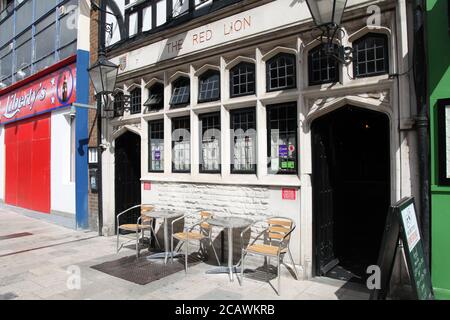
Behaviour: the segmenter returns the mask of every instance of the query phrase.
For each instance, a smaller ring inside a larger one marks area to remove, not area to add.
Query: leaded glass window
[[[200,115],[199,118],[201,131],[200,152],[200,173],[215,173],[220,172],[221,167],[220,162],[221,164],[221,143],[220,120],[220,111],[215,113]]]
[[[189,78],[183,77],[181,77],[173,82],[172,87],[172,96],[170,102],[171,106],[174,107],[180,107],[186,105],[190,103],[190,82]]]
[[[389,67],[388,39],[386,35],[378,34],[369,34],[357,40],[353,44],[354,51],[353,55],[355,59],[353,63],[354,67],[354,76],[358,78],[374,76],[389,73]]]
[[[155,83],[149,90],[149,99],[143,105],[149,108],[149,110],[158,110],[163,109],[164,105],[164,85],[160,83]]]
[[[230,112],[231,126],[231,173],[256,173],[257,160],[256,155],[256,112],[254,108],[247,109],[234,110]]]
[[[230,96],[233,97],[255,94],[255,65],[251,63],[241,62],[230,70]]]
[[[296,86],[296,60],[295,55],[291,54],[281,53],[274,57],[269,60],[266,65],[266,69],[267,91],[274,91],[295,88]]]
[[[220,99],[220,72],[211,70],[206,72],[201,76],[199,78],[199,98],[198,100],[200,103],[203,102],[215,101]]]
[[[338,82],[340,74],[339,71],[339,63],[331,56],[326,54],[323,45],[319,45],[309,51],[308,56],[309,85],[315,85]]]
[[[141,88],[136,88],[130,92],[130,110],[131,114],[137,114],[141,113]]]
[[[296,103],[289,103],[287,104],[273,105],[267,107],[268,137],[268,156],[270,161],[268,170],[270,174],[297,174],[297,107]]]

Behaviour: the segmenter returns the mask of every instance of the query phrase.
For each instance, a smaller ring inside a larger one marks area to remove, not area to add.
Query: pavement
[[[205,272],[213,267],[213,263],[201,263],[191,266],[188,273],[181,271],[146,285],[140,285],[117,278],[91,268],[91,266],[125,257],[134,255],[136,251],[126,247],[116,255],[116,237],[99,237],[96,232],[75,230],[56,224],[50,219],[43,219],[24,210],[0,205],[0,300],[186,300],[272,300],[276,299],[319,300],[366,300],[369,296],[365,289],[358,285],[328,278],[315,278],[311,280],[295,280],[290,273],[282,271],[281,296],[277,295],[272,286],[263,279],[246,279],[242,285],[238,281],[230,282],[227,275],[212,275]],[[248,268],[262,266],[261,260],[249,261]]]

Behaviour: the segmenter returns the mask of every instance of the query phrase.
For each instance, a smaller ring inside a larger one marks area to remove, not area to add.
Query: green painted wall
[[[437,152],[438,148],[437,141],[437,123],[436,104],[438,99],[450,98],[450,37],[448,19],[448,0],[426,0],[427,10],[428,66],[429,73],[428,78],[428,86],[430,101],[431,143],[432,169],[431,167],[432,183],[431,198],[432,252],[431,251],[432,259],[431,268],[433,285],[437,299],[450,299],[450,187],[439,186],[437,176]]]

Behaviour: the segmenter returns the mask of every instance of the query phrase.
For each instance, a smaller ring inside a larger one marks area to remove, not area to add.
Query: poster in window
[[[438,156],[438,181],[439,185],[450,185],[450,99],[444,99],[438,101]]]

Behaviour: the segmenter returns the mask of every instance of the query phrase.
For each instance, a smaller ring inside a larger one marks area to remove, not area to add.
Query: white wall
[[[54,111],[52,114],[51,121],[51,210],[53,211],[74,214],[76,210],[75,201],[75,182],[70,182],[71,176],[71,130],[69,117],[65,117],[64,114],[69,112],[67,109]]]
[[[4,126],[0,126],[0,202],[3,202],[5,198],[5,148],[4,139],[5,131]]]
[[[257,220],[272,216],[279,216],[291,218],[295,221],[297,228],[291,240],[291,251],[297,264],[301,261],[300,243],[300,190],[296,190],[296,200],[282,200],[282,187],[247,186],[237,185],[227,185],[160,182],[152,182],[150,191],[142,190],[142,202],[155,205],[160,208],[167,208],[179,210],[185,213],[193,213],[205,210],[217,215],[236,215]],[[234,255],[240,255],[240,238],[238,233],[234,234],[235,249]],[[217,227],[213,234],[213,238],[216,238],[221,230]],[[162,233],[162,229],[158,232],[158,238]],[[161,237],[161,244],[163,240]]]

